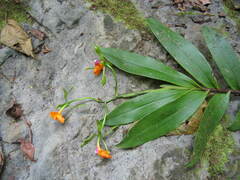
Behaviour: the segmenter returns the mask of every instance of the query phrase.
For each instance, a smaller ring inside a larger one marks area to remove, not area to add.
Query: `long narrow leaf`
[[[186,40],[181,36],[178,33],[174,32],[170,29],[155,19],[150,18],[148,19],[147,20],[148,24],[152,31],[159,41],[164,47],[186,71],[190,73],[194,78],[200,82],[200,83],[209,88],[217,88],[218,86],[216,81],[212,73],[212,70],[209,64],[205,58],[201,53],[193,44]]]
[[[116,108],[110,113],[107,116],[106,123],[104,124],[111,126],[126,124],[142,119],[149,114],[150,114],[158,109],[163,106],[176,100],[188,92],[187,90],[175,90],[163,89],[156,92],[152,92],[135,98],[125,102]]]
[[[234,122],[232,123],[230,127],[227,128],[231,131],[236,131],[240,130],[240,111],[239,111],[236,116],[236,118]]]
[[[98,49],[105,58],[110,62],[120,69],[129,73],[154,79],[165,81],[176,85],[187,87],[192,87],[197,86],[197,83],[196,83],[191,79],[185,75],[169,67],[158,61],[157,61],[152,58],[143,56],[123,50],[111,48],[103,48],[99,47]]]
[[[121,143],[116,146],[123,148],[130,148],[135,147],[149,141],[157,138],[166,134],[180,126],[180,125],[194,114],[194,113],[203,102],[207,95],[207,92],[199,91],[191,91],[177,100],[158,109],[147,116],[146,116],[141,120],[130,130],[128,134]]]
[[[229,100],[229,93],[226,94],[218,94],[212,97],[205,111],[195,138],[194,144],[193,157],[190,163],[187,164],[187,167],[192,167],[200,160],[202,156],[209,138],[214,130],[219,125],[222,118],[228,106]]]
[[[227,40],[222,36],[218,33],[212,29],[208,27],[204,27],[202,30],[203,35],[209,49],[212,55],[212,56],[221,72],[224,78],[228,84],[232,89],[240,89],[240,79],[239,75],[240,65],[240,60],[239,58]]]

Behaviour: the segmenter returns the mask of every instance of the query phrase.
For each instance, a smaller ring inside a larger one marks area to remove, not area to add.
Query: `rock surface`
[[[120,128],[115,135],[107,140],[114,158],[110,161],[102,160],[94,154],[96,142],[92,142],[83,148],[79,147],[84,138],[96,131],[96,121],[102,117],[103,109],[100,104],[92,103],[69,114],[70,117],[64,125],[59,124],[49,118],[49,112],[54,110],[54,106],[64,102],[62,89],[74,87],[68,98],[83,97],[87,96],[103,98],[114,96],[114,80],[107,71],[108,79],[106,86],[102,88],[99,77],[95,77],[90,71],[85,71],[87,67],[93,66],[93,60],[97,58],[93,48],[96,44],[106,47],[116,47],[137,52],[162,60],[169,65],[178,67],[156,41],[144,39],[137,30],[129,30],[120,23],[116,22],[108,15],[88,10],[88,4],[82,0],[33,0],[29,2],[32,16],[39,22],[33,25],[36,29],[41,29],[47,33],[49,39],[45,42],[53,51],[45,55],[39,54],[37,61],[20,54],[11,57],[6,55],[5,50],[0,49],[0,64],[3,57],[7,59],[1,67],[0,71],[10,78],[17,77],[11,82],[3,78],[0,79],[0,134],[5,141],[13,142],[21,138],[27,137],[27,131],[23,120],[15,122],[5,113],[9,106],[14,100],[22,105],[25,118],[32,122],[33,142],[36,149],[35,156],[38,162],[31,162],[25,158],[17,145],[4,144],[4,151],[8,156],[2,176],[3,180],[13,177],[17,180],[138,180],[206,180],[208,175],[207,170],[187,170],[183,167],[189,159],[189,154],[192,144],[192,136],[163,137],[132,150],[119,150],[113,146],[120,141],[124,133],[124,127]],[[240,39],[234,22],[228,18],[219,18],[217,14],[223,12],[223,5],[217,0],[213,0],[209,6],[210,12],[216,16],[210,16],[207,21],[200,24],[193,21],[193,19],[198,19],[192,15],[180,16],[176,14],[180,12],[167,0],[133,0],[139,10],[147,17],[154,17],[167,24],[198,46],[203,53],[209,55],[200,33],[200,28],[204,25],[212,26],[227,32],[234,48],[240,50]],[[159,86],[159,82],[130,75],[117,70],[118,76],[120,93],[135,91]],[[233,156],[229,164],[229,169],[220,179],[230,178],[235,179],[239,178],[240,172],[239,154]],[[229,110],[232,114],[236,113],[240,100],[234,99]],[[240,133],[234,133],[237,147],[240,148]],[[121,102],[120,100],[110,105],[111,109]]]

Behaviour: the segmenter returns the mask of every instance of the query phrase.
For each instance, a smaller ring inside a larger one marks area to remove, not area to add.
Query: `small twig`
[[[109,131],[104,134],[103,138],[105,138],[114,132],[119,128],[119,126],[115,126],[113,127],[109,130]]]
[[[115,83],[115,91],[114,95],[117,96],[118,96],[118,85],[117,76],[115,70],[111,67],[112,66],[107,63],[106,66],[110,69],[111,69],[114,79]]]
[[[29,132],[29,138],[31,144],[33,141],[33,135],[31,127],[32,126],[31,122],[27,120],[24,118],[25,119],[25,123],[28,128]]]
[[[46,31],[51,34],[55,39],[56,37],[56,36],[49,28],[45,26],[34,17],[28,12],[26,12],[32,19],[34,21],[40,26],[44,28],[45,30]]]

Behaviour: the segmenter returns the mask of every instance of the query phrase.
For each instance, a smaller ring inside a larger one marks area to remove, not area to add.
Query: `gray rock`
[[[194,23],[198,23],[201,24],[209,22],[211,22],[211,18],[206,16],[207,15],[198,15],[196,16],[192,16],[191,18]]]
[[[82,17],[83,17],[87,10],[84,6],[85,3],[82,1],[83,2],[75,1],[60,1],[54,0],[52,1],[31,1],[30,3],[31,9],[31,13],[43,26],[47,27],[50,31],[54,33],[58,33],[65,29],[65,28],[70,29],[74,27],[74,25],[77,25]]]
[[[10,153],[2,176],[3,180],[8,179],[12,175],[17,180],[123,180],[166,180],[170,179],[193,180],[206,180],[208,175],[205,169],[197,171],[184,169],[184,166],[189,159],[192,146],[192,136],[163,137],[132,150],[121,150],[114,147],[122,138],[127,127],[122,127],[111,137],[106,140],[113,156],[112,160],[108,161],[102,160],[94,154],[96,141],[92,142],[83,148],[79,147],[84,138],[96,131],[96,121],[102,118],[104,112],[101,105],[94,103],[88,103],[88,106],[77,109],[70,114],[63,114],[70,117],[64,125],[59,124],[49,117],[49,112],[54,111],[56,105],[64,102],[62,89],[74,87],[73,91],[69,94],[69,99],[90,96],[104,99],[113,96],[114,92],[113,86],[114,82],[110,72],[107,72],[108,80],[106,86],[102,87],[100,81],[101,77],[95,77],[91,71],[85,71],[87,67],[93,66],[93,60],[97,58],[93,48],[96,44],[106,47],[117,47],[136,52],[156,58],[173,67],[178,67],[157,42],[144,39],[137,30],[130,30],[114,20],[109,16],[98,12],[89,11],[84,1],[74,0],[69,1],[51,0],[32,0],[29,4],[32,8],[31,13],[42,26],[50,30],[56,37],[49,35],[51,41],[48,45],[53,51],[45,55],[39,55],[37,61],[19,54],[18,56],[9,58],[2,66],[1,71],[10,76],[16,74],[16,81],[12,84],[0,78],[0,120],[1,124],[0,128],[1,134],[4,140],[12,142],[20,138],[28,138],[27,130],[23,121],[15,122],[9,117],[5,113],[11,103],[14,99],[22,105],[26,119],[32,122],[33,142],[36,149],[35,156],[38,162],[31,162],[25,158],[17,145],[4,145],[5,154]],[[134,1],[136,5],[147,17],[152,16],[167,24],[172,25],[173,29],[184,34],[185,38],[191,41],[209,56],[201,37],[200,28],[204,25],[219,27],[223,25],[228,26],[229,39],[232,39],[231,43],[235,43],[235,48],[239,49],[239,39],[235,25],[229,18],[223,18],[211,17],[212,21],[202,24],[194,23],[189,16],[181,17],[174,15],[179,11],[166,0],[159,0],[150,2],[146,0]],[[130,75],[118,70],[119,92],[122,93],[158,87],[160,82]],[[228,178],[239,176],[237,160],[238,155],[232,157],[229,167],[234,165],[235,169],[229,168]],[[214,0],[209,7],[212,14],[224,10],[219,0]],[[239,100],[235,98],[229,111],[234,115],[238,109]],[[239,150],[240,134],[235,132],[234,137]],[[123,100],[119,100],[109,105],[111,110]],[[161,5],[157,10],[150,7],[157,4]],[[185,24],[185,27],[175,27],[175,24]]]
[[[3,48],[1,48],[0,51],[0,66],[10,57],[14,54],[14,51],[12,49],[5,47]]]

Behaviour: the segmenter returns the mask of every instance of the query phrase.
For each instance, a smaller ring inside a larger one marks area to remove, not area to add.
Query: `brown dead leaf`
[[[23,111],[21,105],[16,103],[14,103],[12,107],[11,107],[6,111],[6,115],[7,115],[15,119],[16,120],[17,120],[23,115]]]
[[[167,136],[178,135],[183,135],[183,134],[187,135],[192,134],[196,132],[199,126],[200,122],[201,119],[205,108],[207,106],[207,102],[204,102],[193,116],[185,123],[180,126],[180,127],[173,131],[168,134]]]
[[[28,159],[30,159],[30,160],[35,162],[37,160],[34,160],[35,148],[32,143],[23,139],[19,139],[18,141],[20,142],[20,148],[21,150]]]
[[[44,44],[42,51],[42,53],[46,54],[52,51],[53,50],[49,48],[45,45]]]
[[[211,4],[211,1],[209,0],[200,0],[198,1],[204,5],[208,5]]]
[[[174,4],[177,8],[178,9],[181,11],[182,11],[186,10],[189,6],[190,5],[190,1],[182,0],[173,0],[173,6]]]
[[[18,51],[34,58],[32,43],[31,39],[27,34],[19,25],[15,20],[10,19],[6,21],[8,22],[2,30],[0,35],[0,39],[1,43],[9,47]]]
[[[209,9],[201,2],[199,1],[201,0],[196,1],[196,0],[195,1],[191,1],[190,3],[192,7],[192,9],[203,12],[205,12]]]
[[[42,31],[35,29],[33,29],[29,31],[33,36],[40,40],[44,40],[45,36],[46,37],[45,33],[42,32]]]
[[[0,174],[4,164],[4,156],[2,152],[1,151],[0,149]]]

